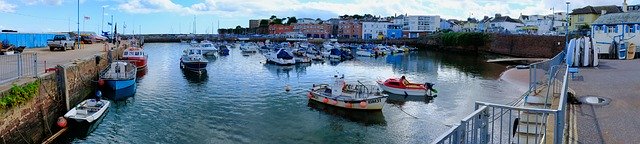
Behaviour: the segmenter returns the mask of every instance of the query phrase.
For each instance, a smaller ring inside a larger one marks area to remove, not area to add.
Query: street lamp
[[[565,34],[565,46],[568,46],[569,41],[568,38],[569,34],[568,25],[570,24],[569,17],[569,8],[570,2],[568,1],[566,1],[566,20],[567,24],[565,26],[566,33]]]

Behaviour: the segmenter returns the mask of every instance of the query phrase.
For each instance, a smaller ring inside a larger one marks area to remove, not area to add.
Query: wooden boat
[[[630,43],[628,48],[627,51],[628,52],[626,58],[628,59],[626,60],[631,60],[635,58],[636,49],[636,45],[634,43]]]
[[[407,80],[403,75],[401,78],[390,78],[384,81],[377,81],[378,85],[385,91],[394,94],[400,95],[421,96],[433,96],[434,93],[438,93],[436,92],[438,91],[433,88],[434,84],[429,83],[421,84],[412,83]]]
[[[135,95],[136,89],[137,69],[135,65],[127,61],[115,61],[110,63],[108,67],[100,74],[99,84],[105,93],[107,93],[106,96],[114,100],[123,100],[127,98]]]
[[[386,94],[382,94],[376,86],[368,86],[361,83],[357,84],[345,84],[344,77],[338,77],[337,75],[333,77],[335,80],[333,84],[323,84],[313,85],[313,86],[307,95],[308,99],[334,106],[339,107],[350,109],[367,110],[381,110],[388,96]]]
[[[144,69],[147,65],[147,61],[148,57],[144,52],[143,48],[135,47],[130,47],[124,50],[122,60],[125,60],[130,62],[134,64],[139,70]]]
[[[96,98],[98,99],[88,99],[82,102],[75,107],[68,111],[63,117],[67,119],[69,124],[76,132],[80,133],[80,137],[85,137],[94,130],[100,124],[102,120],[107,114],[110,103],[109,101]]]

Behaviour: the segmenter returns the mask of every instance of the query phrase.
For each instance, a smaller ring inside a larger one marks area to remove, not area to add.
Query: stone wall
[[[528,35],[503,35],[497,34],[492,36],[491,41],[489,45],[479,49],[482,51],[512,56],[521,57],[551,58],[563,50],[565,43],[565,37],[561,36],[550,36]]]
[[[67,111],[67,103],[66,98],[69,98],[69,107],[73,107],[90,95],[92,95],[96,87],[97,72],[105,68],[108,64],[107,57],[107,53],[96,54],[101,57],[100,64],[96,66],[95,59],[95,55],[59,67],[58,71],[46,73],[35,78],[23,80],[22,84],[40,80],[39,94],[35,96],[23,104],[12,108],[0,111],[0,142],[9,144],[32,143],[40,143],[61,129],[56,124],[57,118],[64,115]],[[123,49],[118,49],[113,51],[114,57],[121,57]],[[64,85],[63,78],[66,78],[66,85]],[[4,94],[9,91],[4,91],[0,96]]]

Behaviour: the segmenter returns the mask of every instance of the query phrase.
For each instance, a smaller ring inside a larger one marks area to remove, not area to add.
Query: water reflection
[[[279,77],[283,76],[286,77],[290,77],[290,73],[289,72],[294,69],[295,66],[283,66],[277,65],[266,63],[264,65],[267,70],[271,72],[276,74]]]
[[[182,70],[183,76],[188,82],[196,84],[202,84],[206,83],[208,79],[208,75],[207,70],[197,71],[195,71],[185,70],[184,69]]]
[[[311,100],[308,100],[308,107],[309,107],[314,110],[326,113],[332,115],[341,117],[346,119],[350,121],[362,123],[366,125],[379,125],[386,126],[386,122],[384,117],[382,113],[382,111],[370,111],[354,110],[342,108],[337,107],[328,105],[326,104]]]
[[[400,106],[403,106],[406,102],[411,101],[418,102],[422,102],[425,104],[432,103],[435,97],[425,96],[409,96],[399,95],[387,93],[385,91],[385,93],[389,95],[389,96],[386,101],[387,103]]]
[[[146,67],[142,69],[139,69],[136,74],[137,79],[137,83],[138,82],[143,79],[146,74],[147,74],[148,70],[148,68]]]

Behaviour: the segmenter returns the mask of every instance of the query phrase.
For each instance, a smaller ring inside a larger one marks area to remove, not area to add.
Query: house
[[[488,23],[489,29],[488,27],[487,32],[500,33],[512,33],[517,31],[517,28],[524,26],[524,25],[521,21],[517,19],[513,19],[508,16],[501,16],[500,14],[496,14],[494,18]]]
[[[394,19],[393,23],[396,24],[402,24],[403,26],[403,36],[405,37],[412,38],[416,38],[420,36],[425,35],[428,33],[434,33],[439,29],[440,23],[440,16],[429,16],[419,15],[415,16],[401,15]]]
[[[442,19],[441,18],[440,23],[439,31],[447,30],[451,30],[453,25],[453,22],[452,22],[448,20]]]
[[[309,38],[330,38],[331,36],[332,26],[329,24],[324,23],[314,24],[308,24],[295,23],[297,24],[293,24],[294,33],[295,32],[300,33],[304,35]]]
[[[289,25],[275,24],[270,24],[268,30],[269,28],[269,34],[286,34],[292,32],[294,32],[294,26]]]
[[[486,16],[484,16],[484,18],[482,20],[478,21],[476,28],[476,31],[479,32],[487,32],[487,28],[488,30],[489,28],[490,23],[493,18]]]
[[[338,26],[338,35],[337,33],[338,38],[352,38],[356,39],[362,36],[362,26],[361,22],[358,21],[353,19],[346,19],[348,20],[343,20],[339,21]]]
[[[402,38],[403,34],[402,29],[402,24],[396,24],[390,23],[387,27],[386,31],[385,38],[390,39],[398,39]]]
[[[306,18],[302,18],[300,19],[296,19],[297,21],[297,23],[306,24],[317,24],[321,21],[316,20],[318,19]]]
[[[387,22],[362,22],[362,30],[361,35],[362,33],[362,39],[383,39],[387,34],[387,27],[393,23]]]
[[[622,39],[627,42],[636,44],[640,44],[640,25],[640,12],[628,12],[624,13],[613,13],[607,14],[600,16],[592,22],[592,29],[591,33],[593,40],[593,46],[599,49],[599,54],[605,54],[609,53],[609,47],[610,43],[614,40],[619,43]]]
[[[598,6],[594,7],[592,6],[588,6],[581,8],[575,9],[569,14],[570,16],[569,31],[576,31],[582,26],[587,25],[585,26],[590,26],[592,22],[596,20],[599,16],[606,14],[613,13],[618,13],[622,12],[617,6],[613,5],[608,5],[610,6]]]

